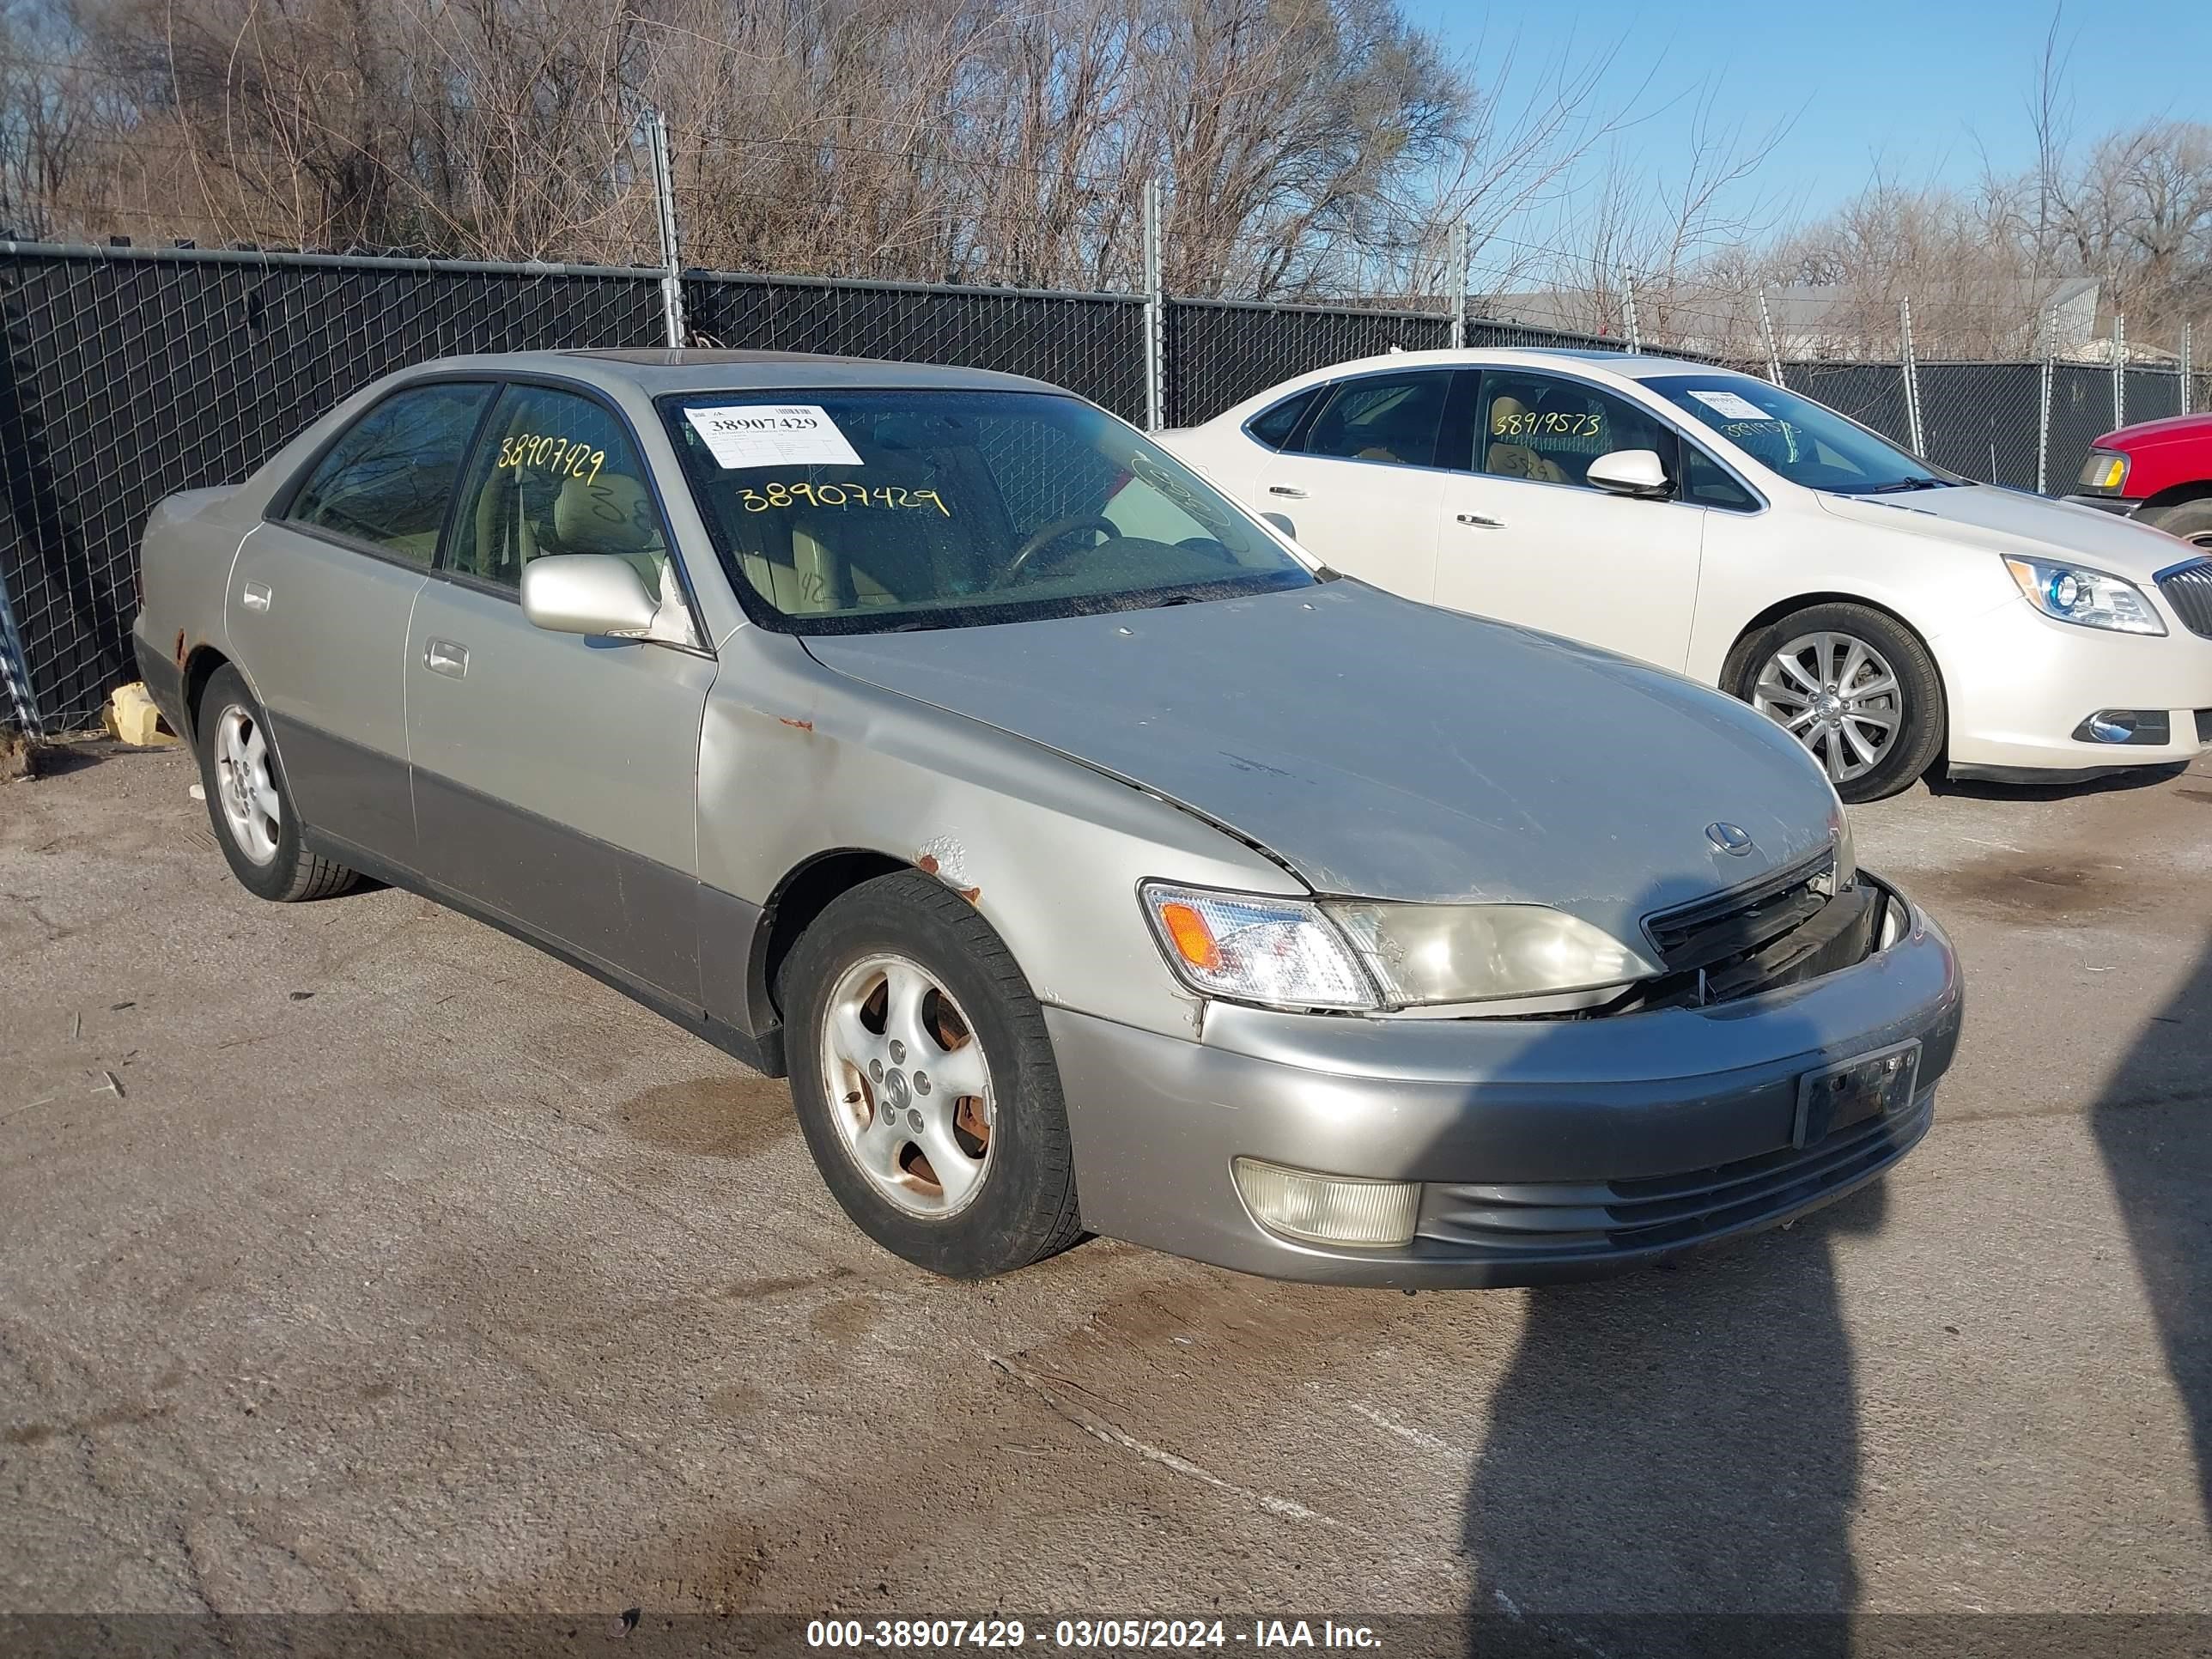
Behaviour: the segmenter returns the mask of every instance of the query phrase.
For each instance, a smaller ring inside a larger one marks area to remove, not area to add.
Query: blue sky
[[[1776,195],[1786,217],[1816,217],[1854,194],[1877,165],[1903,183],[1972,183],[1986,152],[2004,170],[2025,168],[2034,156],[2027,108],[2051,7],[1995,0],[1931,0],[1846,4],[1712,0],[1671,8],[1613,0],[1489,9],[1449,0],[1401,0],[1406,15],[1465,52],[1486,43],[1474,60],[1478,73],[1504,42],[1516,36],[1521,70],[1565,52],[1582,58],[1615,42],[1621,47],[1601,95],[1611,112],[1632,96],[1654,57],[1663,55],[1656,85],[1679,90],[1710,73],[1718,94],[1716,106],[1757,132],[1794,116],[1796,125],[1759,176],[1757,190]],[[2134,0],[2099,9],[2072,0],[2060,22],[2072,51],[2067,83],[2076,136],[2084,140],[2158,114],[2212,122],[2212,0]],[[1659,164],[1688,149],[1687,103],[1659,114],[1636,130],[1636,148]]]

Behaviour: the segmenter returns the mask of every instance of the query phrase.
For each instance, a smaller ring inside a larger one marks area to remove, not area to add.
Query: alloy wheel
[[[910,1214],[933,1220],[958,1213],[980,1190],[988,1164],[996,1108],[990,1068],[975,1028],[951,992],[928,970],[904,957],[885,953],[867,956],[842,974],[827,1001],[822,1034],[822,1075],[831,1095],[831,1115],[854,1164],[887,1199]]]
[[[234,703],[224,709],[217,723],[215,749],[219,800],[224,817],[237,848],[255,865],[266,866],[276,859],[283,821],[282,801],[273,776],[270,754],[259,718],[249,709]]]
[[[1753,707],[1783,726],[1821,762],[1832,781],[1840,783],[1863,777],[1881,763],[1902,731],[1906,714],[1901,685],[1889,662],[1867,641],[1845,634],[1824,632],[1799,636],[1783,645],[1764,665],[1751,699]]]

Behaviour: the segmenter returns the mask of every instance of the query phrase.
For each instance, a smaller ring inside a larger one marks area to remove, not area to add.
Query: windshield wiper
[[[1949,481],[1932,476],[1905,478],[1875,486],[1860,493],[1871,495],[1949,487]]]

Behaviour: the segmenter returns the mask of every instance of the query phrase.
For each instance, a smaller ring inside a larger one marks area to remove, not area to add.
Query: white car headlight
[[[1371,1011],[1529,997],[1620,985],[1662,972],[1658,965],[1586,921],[1539,904],[1452,905],[1304,900],[1223,893],[1146,884],[1141,896],[1170,966],[1186,984],[1204,994],[1280,1007]]]
[[[2120,578],[2085,568],[2007,556],[2003,561],[2026,598],[2041,611],[2058,620],[2108,630],[2149,635],[2164,635],[2167,631],[2160,616],[2136,586]]]

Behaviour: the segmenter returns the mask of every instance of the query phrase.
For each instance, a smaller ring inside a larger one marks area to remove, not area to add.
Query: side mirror
[[[525,615],[532,624],[547,630],[591,635],[641,635],[652,626],[659,606],[629,561],[611,554],[546,556],[530,561],[523,568],[520,595]]]
[[[1615,451],[1593,460],[1585,475],[1589,484],[1613,494],[1645,498],[1664,498],[1674,489],[1657,453],[1648,448]]]
[[[1297,541],[1297,532],[1294,522],[1289,516],[1279,512],[1263,512],[1259,516],[1292,541]]]

